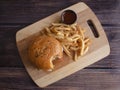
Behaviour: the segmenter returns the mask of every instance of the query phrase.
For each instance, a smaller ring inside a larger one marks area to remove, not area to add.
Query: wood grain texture
[[[98,17],[102,24],[108,37],[110,44],[111,48],[111,52],[110,56],[84,69],[86,71],[81,71],[74,74],[56,83],[42,90],[95,90],[119,90],[120,88],[120,76],[119,70],[120,68],[120,46],[119,48],[120,42],[120,9],[120,0],[68,0],[46,0],[48,1],[42,0],[31,0],[27,1],[23,0],[20,1],[16,0],[9,0],[11,1],[5,0],[0,0],[0,41],[1,39],[0,46],[0,90],[41,90],[35,85],[27,74],[22,63],[17,50],[15,40],[15,33],[20,29],[43,18],[52,14],[60,10],[76,3],[80,1],[82,1],[88,4],[92,9]],[[91,73],[95,72],[94,75]],[[73,84],[72,80],[74,80]],[[80,77],[82,78],[77,78]]]
[[[77,3],[65,9],[41,20],[35,23],[20,30],[16,33],[16,41],[18,50],[24,65],[27,71],[31,77],[34,82],[40,87],[45,87],[51,84],[76,72],[77,71],[82,69],[100,60],[109,55],[110,51],[110,49],[109,44],[104,31],[99,21],[95,15],[88,6],[84,3]],[[63,55],[63,63],[62,61],[54,64],[55,66],[55,70],[54,68],[53,72],[45,72],[41,70],[38,70],[34,67],[33,67],[29,61],[29,58],[27,54],[27,50],[31,42],[35,37],[40,35],[39,32],[45,28],[43,27],[47,27],[50,26],[51,23],[60,21],[61,13],[66,9],[70,9],[75,11],[77,15],[77,20],[76,22],[82,26],[85,30],[86,28],[86,36],[90,37],[92,39],[92,43],[88,52],[83,56],[77,58],[79,59],[75,62],[67,56],[65,55]],[[98,39],[94,36],[88,24],[86,24],[88,20],[91,20],[96,28],[97,31],[99,35]],[[85,18],[83,18],[80,17],[84,17]]]
[[[61,80],[43,89],[36,87],[36,86],[30,78],[28,74],[26,73],[25,69],[17,68],[1,68],[0,71],[1,71],[0,76],[0,82],[1,80],[0,86],[1,90],[32,90],[84,90],[88,89],[96,90],[97,87],[97,90],[119,90],[120,80],[120,70],[114,69],[84,69]],[[13,73],[8,73],[11,72]]]
[[[119,20],[120,18],[119,16],[120,12],[119,13],[120,4],[119,6],[120,1],[118,0],[108,0],[110,1],[102,0],[98,1],[92,0],[94,1],[86,0],[61,0],[41,1],[37,0],[21,1],[9,0],[11,1],[5,0],[1,0],[0,5],[0,13],[1,11],[0,18],[0,24],[6,24],[4,23],[13,24],[26,23],[30,23],[30,24],[35,22],[52,14],[67,7],[79,2],[82,1],[89,5],[91,8],[96,14],[100,20],[103,24],[112,24],[116,23],[120,24]],[[7,20],[4,20],[5,19]]]

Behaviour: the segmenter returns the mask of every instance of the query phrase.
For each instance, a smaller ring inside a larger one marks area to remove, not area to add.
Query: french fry
[[[75,51],[74,54],[74,60],[76,61],[78,57],[77,55],[77,51]]]
[[[67,48],[63,45],[63,48],[66,54],[70,57],[72,57],[71,54]]]
[[[79,26],[77,26],[79,33],[84,40],[84,34],[81,27]]]
[[[85,46],[84,42],[82,38],[80,38],[79,41],[80,44],[78,45],[81,47],[79,53],[80,57],[81,56],[84,54],[84,50]]]
[[[84,44],[85,43],[89,42],[90,39],[89,38],[85,38],[84,40]]]
[[[81,48],[77,47],[70,47],[71,51],[72,50],[76,51]]]
[[[45,30],[46,30],[45,34],[49,36],[51,36],[57,39],[61,44],[63,48],[63,50],[67,55],[75,60],[77,60],[78,56],[81,56],[87,53],[88,52],[91,41],[87,36],[86,38],[84,34],[86,30],[79,26],[80,25],[75,24],[69,25],[61,23],[51,23],[53,24],[49,27],[46,27]],[[72,57],[71,51],[75,52],[74,53],[74,54]]]
[[[89,47],[87,47],[89,46],[85,47],[84,52],[85,55],[88,51]]]
[[[54,27],[59,26],[61,26],[68,27],[68,25],[61,23],[52,23],[52,24]]]
[[[50,29],[47,27],[45,28],[46,32],[51,33]]]
[[[90,46],[91,42],[92,41],[88,38],[87,37],[84,41],[86,46]]]

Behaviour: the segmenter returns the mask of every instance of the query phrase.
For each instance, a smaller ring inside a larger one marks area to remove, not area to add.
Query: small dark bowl
[[[77,19],[77,14],[72,10],[65,10],[61,15],[61,22],[67,24],[71,24],[75,23],[75,22]]]

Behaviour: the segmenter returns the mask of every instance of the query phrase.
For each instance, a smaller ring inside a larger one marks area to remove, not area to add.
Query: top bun
[[[33,64],[36,65],[38,69],[49,70],[55,69],[54,68],[54,66],[52,62],[54,60],[57,58],[62,58],[63,54],[63,50],[61,45],[60,42],[53,37],[48,36],[45,35],[37,37],[34,41],[30,46],[28,50],[28,55]]]

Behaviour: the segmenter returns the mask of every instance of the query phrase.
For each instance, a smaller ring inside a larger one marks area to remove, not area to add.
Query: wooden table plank
[[[0,90],[41,90],[41,88],[37,87],[33,82],[25,70],[17,50],[15,40],[15,33],[20,29],[43,18],[52,14],[58,11],[76,3],[80,1],[82,1],[89,5],[98,17],[102,24],[108,37],[110,43],[111,51],[110,55],[102,60],[88,67],[57,82],[45,88],[45,90],[120,90],[120,46],[119,48],[120,42],[120,0],[68,0],[31,0],[27,1],[19,0],[1,0],[0,3],[0,41],[1,39],[0,46]]]
[[[90,90],[88,89],[93,90],[119,90],[120,86],[120,70],[114,69],[83,69],[83,70],[76,72],[76,73],[69,76],[68,77],[61,80],[45,88],[45,90]],[[27,74],[25,70],[26,69],[16,68],[0,68],[0,88],[1,90],[12,89],[18,89],[22,90],[25,89],[29,90],[33,89],[37,90],[40,89],[40,88],[36,86]],[[12,73],[9,73],[10,72]]]
[[[27,24],[33,23],[52,14],[71,5],[76,3],[80,1],[78,0],[58,0],[56,3],[56,0],[46,1],[47,0],[38,1],[40,0],[32,1],[33,0],[25,1],[18,1],[10,0],[12,1],[2,0],[0,3],[0,13],[1,11],[0,18],[0,24],[10,24],[25,23],[29,23]],[[89,5],[94,12],[95,12],[99,19],[100,19],[101,23],[106,24],[120,24],[119,19],[120,21],[120,16],[119,18],[120,13],[119,9],[120,7],[119,2],[120,4],[120,0],[108,0],[110,1],[102,0],[98,1],[94,0],[93,1],[87,0],[80,0],[82,1]]]

